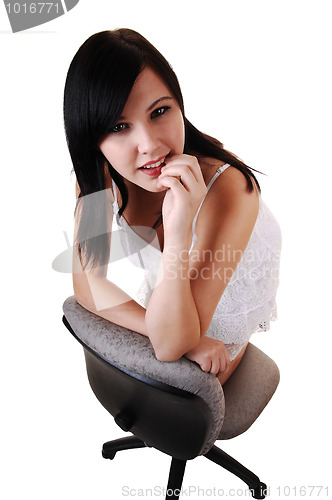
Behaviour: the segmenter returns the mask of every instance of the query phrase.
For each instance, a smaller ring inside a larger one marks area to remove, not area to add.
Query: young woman
[[[158,360],[172,361],[184,356],[200,365],[203,370],[215,374],[223,384],[236,368],[244,353],[251,334],[255,331],[267,329],[276,312],[275,299],[278,282],[280,233],[278,225],[261,198],[259,185],[251,169],[222,147],[221,143],[197,130],[186,118],[180,88],[175,74],[165,59],[147,40],[132,30],[121,29],[94,34],[80,47],[70,66],[65,86],[64,113],[67,140],[77,179],[77,201],[73,282],[76,299],[82,306],[108,320],[149,337]],[[138,297],[129,296],[108,277],[107,270],[112,244],[113,213],[115,217],[125,254],[138,256],[137,264],[144,270]]]

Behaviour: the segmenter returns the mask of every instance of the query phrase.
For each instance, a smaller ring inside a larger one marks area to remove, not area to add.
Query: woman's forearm
[[[150,300],[145,316],[146,330],[154,348],[157,358],[162,361],[173,361],[180,358],[185,353],[197,345],[200,339],[200,322],[198,312],[191,291],[188,245],[178,244],[176,241],[164,246],[163,256],[157,283]]]
[[[113,283],[104,276],[100,277],[92,273],[80,271],[73,273],[74,292],[78,302],[85,308],[109,321],[149,337],[158,359],[164,361],[172,361],[177,359],[197,345],[200,339],[200,321],[196,306],[192,295],[189,271],[189,248],[192,238],[191,231],[187,235],[177,239],[165,238],[165,242],[159,276],[151,297],[147,311]]]
[[[111,322],[147,336],[145,321],[145,316],[146,310],[113,283],[106,278],[93,276],[83,272],[73,275],[74,293],[77,301],[84,307],[95,314]]]

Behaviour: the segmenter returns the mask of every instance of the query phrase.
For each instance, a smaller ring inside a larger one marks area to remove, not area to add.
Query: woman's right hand
[[[167,160],[158,179],[158,185],[168,188],[163,203],[163,217],[165,236],[169,235],[177,237],[191,232],[192,223],[201,202],[206,194],[207,190],[199,163],[196,157],[183,154],[173,156]]]
[[[229,355],[223,342],[209,337],[203,336],[198,345],[183,356],[186,358],[197,363],[203,371],[212,373],[216,375],[220,374],[226,371],[230,365],[230,360]]]

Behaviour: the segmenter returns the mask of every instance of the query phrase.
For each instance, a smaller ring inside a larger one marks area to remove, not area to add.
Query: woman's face
[[[156,185],[165,158],[175,154],[182,154],[184,147],[184,123],[182,113],[176,100],[163,80],[151,68],[146,67],[140,74],[133,87],[123,110],[122,115],[113,130],[98,144],[101,151],[116,171],[129,181],[153,193],[167,189]]]

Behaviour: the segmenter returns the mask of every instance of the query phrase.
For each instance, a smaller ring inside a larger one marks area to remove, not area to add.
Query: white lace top
[[[207,332],[208,336],[224,341],[232,361],[255,331],[268,331],[271,321],[277,318],[276,296],[279,280],[279,262],[281,246],[281,235],[279,225],[270,211],[259,195],[259,209],[257,219],[249,241],[239,263],[218,304]],[[113,205],[117,228],[123,250],[129,261],[141,270],[137,273],[131,273],[131,280],[137,280],[136,292],[133,297],[138,303],[147,308],[156,281],[162,254],[159,249],[143,240],[139,234],[131,228],[123,217],[116,217],[119,209],[116,197],[116,189],[113,183],[113,192],[116,198]],[[193,238],[190,252],[192,252],[197,238],[195,231],[196,222],[203,200],[193,220]],[[208,191],[214,181],[229,165],[227,164],[219,168],[207,186]],[[222,250],[227,253],[227,246]]]

